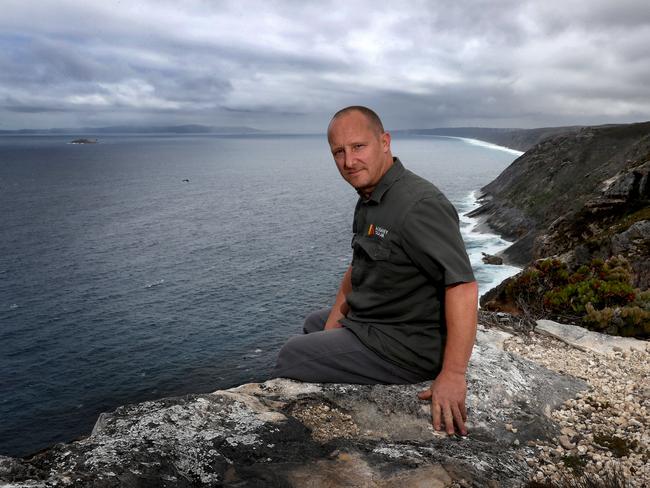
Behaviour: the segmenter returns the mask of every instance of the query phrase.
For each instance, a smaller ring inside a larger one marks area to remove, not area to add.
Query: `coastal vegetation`
[[[507,281],[501,291],[500,302],[505,303],[534,318],[550,318],[563,322],[575,323],[592,330],[611,334],[644,338],[650,337],[650,290],[641,290],[633,286],[630,265],[626,259],[619,256],[614,256],[606,260],[596,258],[586,265],[582,265],[573,270],[557,258],[550,258],[539,260],[519,274]]]

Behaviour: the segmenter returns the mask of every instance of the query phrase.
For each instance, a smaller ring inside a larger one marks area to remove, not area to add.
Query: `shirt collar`
[[[371,202],[379,203],[386,192],[402,175],[404,173],[405,169],[398,157],[393,157],[393,163],[391,166],[382,177],[370,196],[365,202]]]

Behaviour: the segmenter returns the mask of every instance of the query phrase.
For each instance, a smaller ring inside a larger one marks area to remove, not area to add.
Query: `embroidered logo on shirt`
[[[383,239],[387,234],[388,230],[384,228],[377,226],[374,225],[376,224],[370,224],[367,235],[370,236],[376,236]]]

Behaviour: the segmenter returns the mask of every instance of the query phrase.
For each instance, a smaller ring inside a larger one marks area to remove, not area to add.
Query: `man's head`
[[[351,106],[338,111],[331,120],[328,129],[328,141],[338,169],[343,178],[366,197],[370,195],[382,177],[393,163],[390,147],[390,134],[384,131],[381,121],[375,112],[365,107],[359,106]]]

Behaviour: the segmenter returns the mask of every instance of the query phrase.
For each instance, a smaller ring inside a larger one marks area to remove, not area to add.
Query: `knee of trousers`
[[[322,320],[319,311],[316,311],[309,314],[306,318],[303,325],[303,332],[307,334],[318,331],[323,330],[324,325],[320,323]]]
[[[300,336],[295,336],[291,338],[283,345],[278,354],[275,368],[278,370],[294,367],[298,363],[299,363],[304,355],[304,348],[300,347],[299,342]]]

